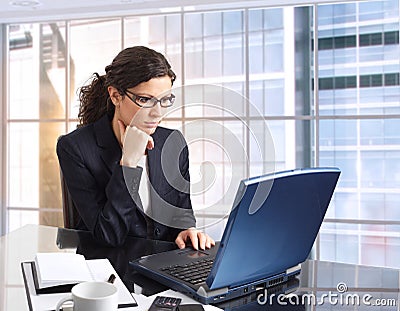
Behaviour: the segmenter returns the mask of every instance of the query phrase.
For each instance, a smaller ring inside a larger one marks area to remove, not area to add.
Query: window
[[[165,126],[179,128],[190,141],[191,169],[193,197],[199,224],[216,239],[220,238],[233,198],[229,194],[235,191],[239,179],[271,170],[280,170],[311,166],[338,166],[343,172],[320,234],[318,258],[399,267],[399,263],[392,259],[400,256],[400,220],[399,215],[400,197],[397,190],[400,182],[398,171],[400,138],[399,37],[399,6],[396,0],[383,0],[297,7],[255,8],[243,3],[241,8],[221,10],[185,11],[174,13],[124,16],[115,18],[8,25],[9,52],[9,89],[6,120],[7,136],[4,183],[8,186],[6,202],[8,231],[28,223],[36,223],[62,226],[62,218],[58,162],[55,153],[55,144],[58,136],[76,128],[78,105],[76,90],[95,72],[101,73],[120,49],[132,45],[147,45],[165,54],[178,76],[176,83],[177,110],[164,121]],[[317,52],[313,50],[314,39],[318,44]],[[313,16],[313,10],[317,10],[318,19]],[[182,106],[186,102],[198,104]],[[198,105],[204,102],[216,105]]]

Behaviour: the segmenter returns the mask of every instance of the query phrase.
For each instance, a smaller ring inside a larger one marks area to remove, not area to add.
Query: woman
[[[158,126],[165,108],[171,106],[174,100],[171,88],[176,77],[164,55],[145,47],[138,46],[122,50],[105,69],[106,75],[100,76],[96,73],[90,83],[80,89],[79,97],[81,102],[79,116],[80,124],[76,130],[60,138],[57,144],[57,153],[61,169],[69,191],[80,216],[80,220],[76,229],[90,230],[95,238],[114,246],[122,244],[127,235],[173,241],[182,249],[189,240],[195,249],[209,248],[216,243],[207,235],[195,229],[195,220],[192,209],[189,191],[189,172],[188,149],[181,133]]]

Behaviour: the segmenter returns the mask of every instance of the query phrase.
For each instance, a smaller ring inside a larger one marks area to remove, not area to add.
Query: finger
[[[204,250],[205,250],[207,238],[205,234],[201,232],[198,232],[199,244],[201,249]]]
[[[120,134],[121,142],[120,140],[121,145],[123,144],[124,134],[125,136],[126,127],[124,123],[120,120],[118,120],[118,122]]]
[[[140,150],[143,150],[143,154],[145,151],[149,141],[149,137],[150,137],[147,133],[140,129],[135,126],[131,125],[129,129],[128,130],[132,138],[133,139],[134,139]]]
[[[189,230],[189,237],[191,241],[192,245],[195,250],[198,250],[199,240],[198,242],[197,231],[195,230]]]
[[[210,247],[215,246],[215,242],[210,236],[206,235],[207,238],[206,243],[206,248],[212,248]]]
[[[182,234],[180,233],[177,237],[175,241],[176,245],[181,249],[185,248],[185,242],[183,238],[182,239]]]
[[[154,141],[152,137],[150,136],[149,135],[149,139],[147,143],[147,149],[152,150],[154,147]]]

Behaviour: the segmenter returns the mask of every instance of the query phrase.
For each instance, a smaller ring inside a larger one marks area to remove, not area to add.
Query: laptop
[[[340,173],[339,168],[308,168],[279,172],[241,180],[221,241],[210,249],[197,251],[191,248],[179,249],[151,255],[130,261],[134,269],[144,275],[191,297],[204,304],[217,303],[246,295],[264,288],[288,281],[300,273],[301,268],[300,264],[307,259],[319,230],[337,183]]]

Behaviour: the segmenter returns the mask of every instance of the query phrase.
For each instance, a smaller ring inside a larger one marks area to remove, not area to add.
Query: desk
[[[9,311],[21,311],[28,310],[26,295],[20,266],[20,262],[32,260],[37,252],[77,252],[83,254],[87,259],[102,258],[108,258],[127,286],[129,290],[146,295],[152,295],[167,288],[138,274],[130,269],[128,263],[129,259],[137,258],[144,255],[176,248],[173,243],[158,241],[150,241],[138,238],[128,238],[125,244],[117,248],[104,247],[94,241],[89,233],[59,228],[33,225],[27,225],[0,238],[0,310]],[[219,306],[229,310],[364,310],[368,311],[381,310],[399,310],[400,304],[400,270],[394,269],[309,260],[302,264],[302,271],[290,299],[279,299],[279,292],[268,296],[253,295],[244,299],[223,304]],[[387,305],[382,307],[367,305],[378,303]],[[257,298],[264,303],[259,305]],[[358,298],[361,304],[356,306]]]

